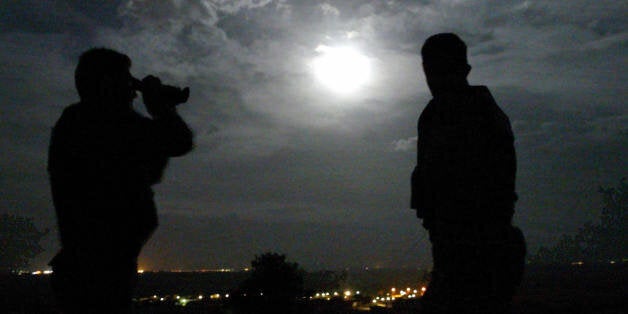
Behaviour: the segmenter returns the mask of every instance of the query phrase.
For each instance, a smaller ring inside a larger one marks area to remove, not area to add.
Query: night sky
[[[628,172],[628,68],[628,2],[615,0],[527,1],[460,1],[291,0],[191,1],[3,1],[0,5],[0,149],[0,211],[35,217],[38,227],[51,229],[51,234],[42,242],[46,249],[31,265],[42,269],[58,248],[55,218],[45,166],[50,132],[64,107],[78,100],[72,76],[80,53],[94,46],[106,46],[128,54],[133,61],[132,73],[139,78],[154,73],[166,83],[191,87],[190,102],[179,106],[179,112],[195,131],[196,148],[191,154],[171,160],[163,182],[155,188],[161,224],[141,256],[140,266],[147,269],[192,269],[248,266],[255,254],[271,251],[282,253],[308,270],[373,267],[421,267],[431,265],[427,235],[409,207],[410,175],[415,163],[416,119],[430,98],[421,68],[420,47],[429,34],[454,31],[469,45],[470,84],[487,85],[511,120],[516,138],[518,169],[515,223],[524,230],[531,250],[558,240],[562,234],[574,232],[586,222],[596,220],[602,206],[598,186],[615,186]],[[344,83],[321,79],[319,61],[343,49],[350,49],[361,73]],[[138,99],[135,108],[145,110]]]

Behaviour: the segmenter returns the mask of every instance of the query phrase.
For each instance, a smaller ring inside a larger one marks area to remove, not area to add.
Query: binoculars
[[[187,102],[189,95],[189,87],[181,88],[169,85],[161,84],[159,92],[161,96],[167,98],[169,102],[177,104],[177,105],[183,103]],[[136,78],[132,78],[132,87],[133,89],[143,93],[144,91],[143,82]]]

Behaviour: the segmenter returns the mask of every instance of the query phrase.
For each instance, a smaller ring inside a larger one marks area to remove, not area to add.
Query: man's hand
[[[175,103],[168,103],[169,98],[164,93],[164,89],[159,78],[149,75],[142,80],[142,94],[144,103],[149,114],[150,114],[154,117],[159,117],[169,115],[175,112]]]

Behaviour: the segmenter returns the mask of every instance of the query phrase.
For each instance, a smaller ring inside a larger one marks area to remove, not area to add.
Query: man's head
[[[75,71],[75,84],[82,102],[103,104],[109,106],[126,106],[131,104],[136,95],[132,87],[132,77],[130,73],[131,61],[129,57],[123,54],[113,50],[105,48],[94,48],[85,52],[81,55]]]
[[[467,62],[467,48],[465,43],[456,35],[452,33],[441,33],[429,37],[425,42],[421,50],[423,62],[423,67],[430,90],[434,96],[445,92],[459,89],[468,85],[466,78],[469,73],[471,68]]]

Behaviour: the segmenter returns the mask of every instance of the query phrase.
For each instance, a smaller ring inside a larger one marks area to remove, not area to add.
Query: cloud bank
[[[408,208],[409,177],[415,161],[416,119],[430,97],[421,70],[420,47],[427,36],[439,32],[457,32],[468,44],[472,84],[487,85],[513,123],[519,162],[517,188],[520,198],[515,219],[527,235],[531,248],[556,240],[563,232],[573,232],[586,221],[596,219],[601,207],[597,186],[614,184],[627,170],[628,112],[625,105],[627,24],[628,4],[616,1],[312,1],[134,1],[81,2],[61,1],[10,1],[1,5],[0,38],[7,47],[0,52],[1,107],[0,140],[4,154],[0,159],[0,210],[36,216],[40,225],[55,228],[45,167],[49,131],[64,106],[77,100],[71,77],[79,54],[92,46],[107,46],[124,52],[132,58],[134,75],[156,74],[168,83],[192,87],[190,101],[179,109],[196,133],[196,151],[172,161],[164,182],[155,188],[163,225],[145,252],[145,262],[156,268],[176,267],[176,252],[192,262],[184,267],[237,266],[264,250],[284,250],[305,266],[328,268],[362,264],[402,265],[409,260],[425,266],[430,261],[424,232]],[[372,79],[360,91],[350,95],[336,94],[317,81],[310,66],[319,45],[355,47],[365,55],[372,67]],[[56,239],[50,238],[36,265],[42,265],[55,253]],[[329,250],[337,254],[323,258]],[[269,235],[255,241],[257,234]]]

